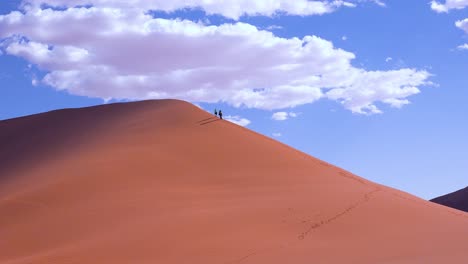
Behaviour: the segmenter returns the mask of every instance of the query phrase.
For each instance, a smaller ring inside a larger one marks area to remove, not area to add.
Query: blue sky
[[[0,5],[0,82],[0,120],[56,109],[94,105],[118,101],[164,98],[178,98],[191,101],[210,111],[219,107],[232,120],[289,145],[373,181],[394,187],[427,199],[468,186],[468,111],[466,81],[468,70],[468,50],[463,45],[468,42],[468,1],[431,2],[426,0],[406,1],[298,1],[293,4],[280,0],[271,1],[276,7],[262,5],[262,1],[226,1],[221,4],[211,4],[201,0],[188,7],[183,1],[152,1],[138,0],[130,7],[117,1],[91,0],[31,0],[27,1],[3,1]]]

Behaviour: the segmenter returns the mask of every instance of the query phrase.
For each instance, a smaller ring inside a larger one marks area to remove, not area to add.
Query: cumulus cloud
[[[431,9],[439,13],[445,13],[451,10],[452,9],[462,9],[468,6],[468,0],[446,0],[445,3],[441,3],[437,1],[431,1]]]
[[[251,121],[245,118],[243,118],[239,116],[226,116],[225,119],[240,126],[242,126],[244,127],[250,124],[251,122]]]
[[[387,57],[385,60],[385,62],[389,62],[393,60],[393,58],[391,57]]]
[[[341,7],[356,7],[354,3],[342,0],[324,1],[296,0],[292,1],[288,0],[259,0],[255,1],[247,0],[226,0],[222,1],[202,0],[173,0],[169,1],[165,0],[135,0],[127,1],[105,0],[28,0],[23,2],[30,6],[39,7],[43,4],[47,4],[54,7],[72,7],[90,5],[97,7],[127,9],[136,7],[147,10],[158,10],[167,12],[171,12],[182,9],[191,9],[200,8],[210,15],[217,14],[229,18],[237,20],[244,15],[253,15],[272,16],[276,14],[298,15],[302,16],[309,15],[320,15],[332,12]]]
[[[468,18],[464,18],[466,19],[460,20],[455,22],[456,27],[460,28],[462,30],[466,33],[468,34]],[[466,44],[459,45],[457,48],[457,49],[462,50],[468,50],[468,43],[464,43]]]
[[[455,22],[456,27],[460,28],[461,29],[467,33],[468,33],[468,18],[464,18],[466,19],[460,20]]]
[[[435,11],[439,13],[446,13],[450,11],[452,9],[463,9],[468,6],[468,0],[445,0],[447,1],[443,4],[436,1],[432,1],[431,4],[431,8]],[[468,18],[464,18],[466,19],[460,20],[455,22],[456,27],[457,27],[468,33]],[[457,47],[457,49],[461,50],[465,50],[468,45],[468,43],[464,44]]]
[[[459,50],[468,50],[468,43],[464,43],[466,44],[460,45],[457,47]]]
[[[280,121],[287,120],[288,118],[288,113],[286,112],[277,112],[273,114],[271,118],[274,120]]]
[[[267,15],[277,11],[294,14],[294,6],[301,1],[272,1],[278,3],[274,9],[269,5],[260,5],[261,1],[222,2],[223,8],[214,6],[216,1],[175,1],[45,0],[35,0],[24,6],[24,11],[0,16],[0,38],[4,39],[3,52],[23,58],[47,73],[41,82],[54,88],[78,95],[101,98],[105,100],[175,98],[196,102],[225,102],[234,106],[273,110],[287,108],[314,102],[322,98],[337,100],[346,108],[356,113],[380,113],[377,103],[399,107],[410,102],[406,98],[420,92],[418,87],[427,84],[430,74],[423,70],[405,68],[393,71],[367,71],[353,66],[351,62],[356,56],[352,53],[335,47],[331,42],[316,36],[282,38],[247,23],[228,23],[220,25],[207,25],[187,20],[154,18],[148,11],[152,9],[169,11],[188,6],[200,6],[207,11],[233,17],[237,15],[252,12]],[[308,10],[309,5],[341,6],[347,3],[342,1],[325,2],[305,1],[303,10]],[[229,15],[222,10],[230,4],[241,10]],[[43,3],[62,8],[56,9],[39,5]]]
[[[376,105],[368,102],[380,102],[388,104],[392,107],[399,108],[410,103],[407,97],[420,93],[420,91],[417,87],[425,83],[428,73],[423,71],[418,72],[412,69],[402,69],[384,72],[380,71],[362,71],[356,74],[355,78],[350,76],[349,82],[354,84],[339,88],[332,89],[326,93],[326,96],[331,99],[340,101],[345,107],[355,113],[366,114],[378,114],[382,112]],[[396,86],[400,89],[393,89],[392,86]]]
[[[279,133],[275,132],[277,133],[273,133],[271,134],[275,137],[281,137],[282,135],[283,134]]]
[[[271,118],[274,120],[279,121],[283,121],[288,119],[291,118],[297,117],[298,114],[293,112],[274,112]]]

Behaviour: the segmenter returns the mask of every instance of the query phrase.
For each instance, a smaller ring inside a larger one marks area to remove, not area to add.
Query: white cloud
[[[370,0],[373,2],[378,5],[382,7],[386,7],[386,5],[383,1],[379,0]]]
[[[347,39],[347,36],[342,36],[341,40],[342,39],[344,41],[348,40]]]
[[[271,134],[275,137],[280,137],[283,135],[280,133],[273,133]]]
[[[288,119],[289,118],[294,118],[298,116],[298,114],[293,112],[274,112],[271,118],[274,120],[279,121],[283,121]]]
[[[33,86],[37,86],[39,83],[39,82],[36,77],[33,77],[31,83]]]
[[[271,25],[265,28],[265,29],[269,31],[277,30],[282,29],[283,29],[283,27],[278,25]]]
[[[468,33],[468,18],[464,18],[466,19],[460,20],[455,22],[456,27],[460,28],[461,29],[467,33]]]
[[[452,9],[463,9],[468,6],[468,0],[446,0],[445,4],[442,4],[436,1],[432,1],[431,4],[431,8],[435,11],[439,13],[448,12]],[[455,26],[461,29],[467,33],[468,33],[468,18],[464,18],[466,19],[456,21]],[[457,49],[462,50],[466,49],[468,45],[468,44],[464,44],[457,47]]]
[[[240,116],[226,116],[225,119],[240,126],[242,126],[244,127],[250,124],[251,122],[251,121],[245,118],[241,118]]]
[[[388,104],[393,107],[398,108],[410,103],[406,98],[412,95],[418,94],[420,91],[417,87],[425,83],[427,78],[427,72],[422,71],[418,72],[411,69],[402,69],[384,72],[380,71],[363,71],[355,76],[360,80],[354,80],[352,75],[349,81],[356,84],[351,86],[345,86],[345,88],[335,88],[326,93],[326,96],[331,99],[340,101],[345,107],[355,113],[366,114],[378,114],[382,112],[376,105],[369,102],[380,102]],[[399,89],[393,89],[396,85]]]
[[[295,1],[285,0],[259,0],[255,1],[249,0],[226,0],[222,1],[202,0],[173,0],[169,1],[165,0],[137,0],[127,1],[105,0],[24,0],[23,2],[35,7],[39,7],[45,3],[51,6],[58,7],[73,7],[91,4],[96,7],[107,7],[123,9],[135,8],[136,7],[147,10],[159,10],[169,12],[184,9],[201,8],[209,15],[218,14],[228,18],[237,20],[244,15],[253,15],[272,16],[279,13],[283,13],[289,15],[298,15],[302,16],[309,15],[320,15],[332,12],[341,7],[355,7],[357,4],[341,0],[327,1],[293,0]]]
[[[273,114],[271,118],[274,120],[281,121],[287,120],[288,118],[288,113],[286,112],[277,112]]]
[[[26,7],[24,13],[16,12],[0,16],[0,38],[5,38],[3,52],[21,57],[36,65],[47,73],[41,82],[59,90],[65,90],[72,94],[106,99],[131,100],[166,98],[177,98],[195,102],[225,102],[237,107],[242,106],[261,109],[282,109],[315,102],[322,98],[337,100],[346,108],[356,113],[379,113],[376,102],[398,107],[409,102],[406,98],[419,92],[418,87],[427,84],[430,74],[423,70],[405,68],[393,71],[368,71],[352,66],[351,61],[356,57],[353,53],[334,47],[333,43],[316,36],[307,36],[303,38],[282,38],[247,23],[222,24],[218,26],[184,20],[154,18],[147,13],[148,8],[166,10],[180,8],[187,1],[166,1],[54,0],[38,1],[34,4],[45,2],[52,5],[69,5],[84,4],[92,2],[94,6],[89,8],[45,9],[35,6]],[[253,12],[269,14],[271,7],[261,5],[262,1],[240,1],[236,8]],[[221,1],[192,0],[191,4],[202,3],[203,9],[222,14],[225,7],[235,2],[226,1],[215,8]],[[288,13],[301,1],[279,1],[275,8]],[[304,9],[310,8],[308,4],[320,6],[326,2],[308,1]],[[346,5],[342,0],[325,3],[334,6]]]
[[[19,40],[12,43],[5,49],[8,54],[16,55],[24,58],[34,64],[40,65],[43,69],[53,70],[58,69],[63,70],[74,69],[76,65],[84,62],[87,58],[89,54],[86,50],[71,46],[58,46],[52,49],[48,45],[35,42],[28,42],[23,40]]]
[[[439,13],[447,12],[451,10],[452,9],[462,9],[468,6],[468,0],[446,0],[445,3],[441,3],[437,1],[431,1],[431,9]]]
[[[468,50],[468,43],[464,43],[466,44],[460,45],[457,47],[459,50]]]
[[[468,34],[468,18],[464,18],[466,19],[460,20],[455,22],[456,27],[460,28],[462,30],[466,33]],[[462,50],[468,50],[468,43],[464,43],[466,44],[460,45],[457,48],[457,49]]]
[[[385,62],[389,62],[393,60],[393,58],[391,57],[387,57],[385,60]]]

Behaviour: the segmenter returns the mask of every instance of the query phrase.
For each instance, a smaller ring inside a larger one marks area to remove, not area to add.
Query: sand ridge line
[[[392,192],[387,190],[383,190],[386,192],[392,195],[401,199],[415,203],[419,205],[422,205],[428,208],[438,208],[437,204],[430,202],[432,203],[425,203],[419,200],[413,198],[413,199],[404,196],[396,192]],[[443,208],[445,212],[456,216],[468,219],[468,213],[455,209],[444,206],[441,208]]]
[[[343,177],[357,181],[362,184],[365,185],[367,185],[367,183],[363,180],[359,178],[354,176],[347,172],[342,170],[343,171],[339,171],[338,174]]]
[[[279,143],[280,144],[285,148],[298,154],[301,158],[312,161],[312,162],[317,163],[323,166],[332,168],[336,168],[340,170],[338,173],[341,177],[343,177],[359,182],[359,183],[367,186],[368,182],[362,179],[361,178],[350,173],[340,169],[333,165],[320,160],[314,158],[306,153],[303,152],[293,148],[281,142],[266,136],[253,131],[241,126],[239,126],[230,122],[226,123],[237,127],[242,129],[246,132],[247,132],[256,136],[261,136],[262,138],[275,143],[275,144]],[[215,121],[210,121],[208,122],[202,124],[205,124],[210,123]],[[206,119],[210,119],[212,118],[208,118]],[[217,119],[220,120],[222,119]]]
[[[106,107],[100,118],[93,118],[102,110],[93,109],[35,120],[28,118],[23,122],[41,123],[34,138],[20,134],[2,149],[7,153],[16,153],[16,141],[30,147],[21,150],[46,158],[36,161],[19,162],[7,172],[11,179],[0,176],[0,263],[11,261],[18,257],[30,256],[14,264],[37,263],[68,263],[72,260],[91,263],[96,262],[120,264],[144,262],[153,263],[239,263],[270,264],[330,262],[338,263],[415,262],[422,259],[442,263],[465,263],[467,258],[468,231],[467,220],[442,211],[440,205],[419,206],[424,200],[373,182],[292,149],[257,133],[243,132],[240,127],[221,120],[203,126],[199,124],[215,120],[214,115],[187,104],[165,101],[160,104],[146,104],[134,107],[120,106]],[[49,147],[61,133],[71,134],[64,153],[56,160]],[[44,202],[49,208],[17,203],[13,200]],[[234,171],[245,176],[241,182],[230,174]],[[311,229],[313,225],[327,220],[329,224]],[[408,202],[390,194],[392,192],[412,200]],[[367,193],[378,187],[387,192]],[[368,185],[351,180],[355,176]],[[95,126],[105,120],[103,128]],[[308,231],[301,241],[298,236]],[[49,128],[50,124],[57,126],[58,130]],[[113,120],[112,124],[107,124],[106,118]],[[259,185],[259,191],[250,188]],[[10,166],[5,159],[2,164]],[[227,140],[216,140],[222,136]],[[39,140],[46,143],[36,145]]]

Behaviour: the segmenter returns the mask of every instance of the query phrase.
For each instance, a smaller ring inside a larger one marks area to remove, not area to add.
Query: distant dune
[[[210,114],[188,103],[175,100],[159,100],[62,110],[13,119],[0,121],[0,263],[135,263],[186,264],[236,263],[267,264],[354,263],[468,263],[468,214],[429,202],[403,192],[373,183],[273,140],[227,121],[217,119]]]
[[[464,212],[468,212],[468,187],[465,188],[439,197],[438,197],[431,200],[432,202],[447,206],[453,208],[464,211]]]

